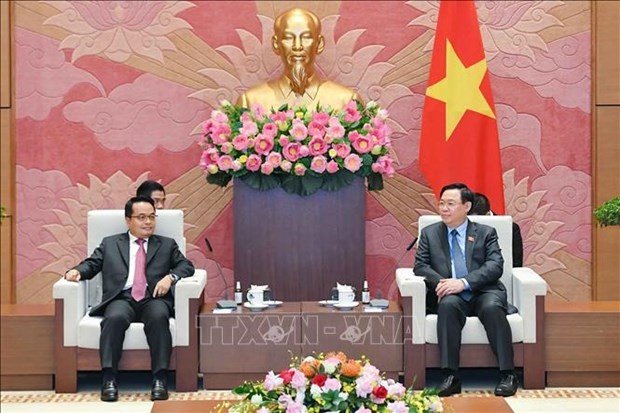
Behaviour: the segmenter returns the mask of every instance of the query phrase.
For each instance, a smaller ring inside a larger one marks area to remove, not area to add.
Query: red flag
[[[437,196],[444,185],[456,182],[466,183],[473,191],[483,193],[489,198],[493,211],[499,214],[504,214],[504,202],[502,173],[496,117],[484,51],[474,1],[451,1],[441,0],[433,51],[429,79],[423,111],[420,150],[420,168]]]

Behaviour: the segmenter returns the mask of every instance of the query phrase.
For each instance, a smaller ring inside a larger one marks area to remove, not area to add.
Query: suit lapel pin
[[[476,239],[472,236],[468,236],[467,238],[468,242],[474,242],[475,240]]]

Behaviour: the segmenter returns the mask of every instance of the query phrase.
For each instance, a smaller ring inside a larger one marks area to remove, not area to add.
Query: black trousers
[[[124,291],[106,306],[101,326],[100,345],[100,359],[102,368],[110,368],[116,374],[122,353],[122,347],[126,331],[132,322],[136,321],[144,323],[144,330],[150,350],[151,360],[151,369],[154,375],[168,370],[172,344],[172,340],[169,327],[169,319],[171,315],[171,310],[168,304],[160,299],[154,299],[148,296],[140,302],[133,301],[130,289]]]
[[[437,327],[438,342],[440,351],[442,369],[458,370],[462,330],[465,324],[467,316],[478,316],[484,327],[491,347],[497,358],[500,370],[514,370],[512,339],[512,333],[506,317],[507,313],[507,303],[504,292],[485,292],[475,295],[469,302],[456,295],[449,295],[442,298],[437,307],[438,320]]]

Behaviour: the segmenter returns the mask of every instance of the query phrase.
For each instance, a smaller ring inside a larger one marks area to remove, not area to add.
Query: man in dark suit
[[[441,189],[439,207],[442,221],[424,228],[421,233],[415,261],[414,273],[426,278],[428,311],[438,313],[437,332],[444,380],[439,388],[439,395],[443,397],[461,392],[461,381],[458,374],[461,333],[467,316],[477,315],[484,326],[491,346],[498,359],[501,376],[494,393],[500,396],[510,396],[516,393],[518,383],[514,369],[511,329],[506,318],[508,308],[506,290],[500,279],[503,272],[503,261],[495,228],[471,222],[466,218],[475,196],[465,184],[455,183]]]
[[[146,180],[137,188],[136,192],[136,196],[146,196],[151,198],[154,202],[156,209],[163,209],[165,205],[166,198],[166,194],[163,185],[156,181],[150,180]]]
[[[89,280],[101,272],[103,292],[102,302],[91,309],[90,314],[97,316],[103,315],[99,347],[103,378],[101,397],[102,401],[116,401],[118,397],[116,374],[126,330],[133,321],[144,322],[144,329],[150,349],[153,378],[151,400],[166,400],[168,396],[166,380],[172,344],[172,340],[169,328],[169,319],[173,313],[174,301],[170,290],[174,282],[181,278],[191,276],[194,272],[193,264],[180,252],[174,239],[154,234],[156,222],[155,206],[152,198],[139,196],[130,199],[125,206],[125,216],[128,232],[106,237],[88,258],[65,274],[65,278],[70,281]]]
[[[522,237],[519,225],[513,221],[512,242],[512,249],[513,267],[523,267],[523,244]],[[476,192],[474,195],[474,201],[472,207],[467,215],[495,215],[491,209],[490,202],[484,194]]]

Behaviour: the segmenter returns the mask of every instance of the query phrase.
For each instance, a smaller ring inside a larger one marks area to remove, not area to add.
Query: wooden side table
[[[253,312],[241,306],[231,314],[214,314],[215,303],[205,303],[199,314],[199,339],[200,371],[203,375],[203,381],[205,389],[229,389],[241,384],[246,380],[263,380],[268,371],[272,370],[277,372],[288,367],[290,363],[291,355],[301,356],[301,327],[300,302],[287,302],[281,306],[264,310],[260,312]]]
[[[365,312],[362,304],[351,310],[340,310],[333,307],[322,306],[315,302],[303,302],[301,306],[303,335],[302,350],[303,355],[310,355],[316,353],[334,351],[342,351],[349,357],[358,359],[362,356],[366,356],[378,369],[385,372],[388,377],[397,379],[399,372],[403,370],[403,347],[402,314],[400,308],[396,302],[390,302],[389,307],[381,312]]]
[[[5,390],[53,390],[54,364],[54,304],[39,305],[31,304],[2,304],[1,308],[0,353],[0,389]]]

